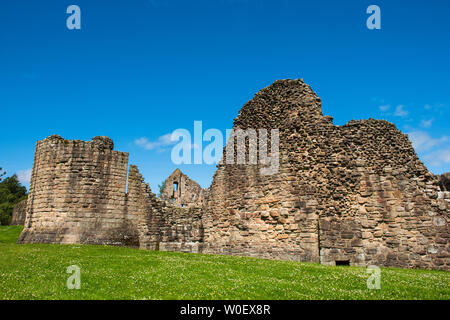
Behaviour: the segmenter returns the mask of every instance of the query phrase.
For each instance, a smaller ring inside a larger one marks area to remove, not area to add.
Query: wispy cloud
[[[448,104],[442,103],[435,103],[433,104],[426,104],[424,107],[425,112],[432,112],[434,116],[435,115],[444,116],[450,109]]]
[[[395,110],[395,111],[393,115],[398,117],[402,117],[403,118],[408,116],[409,114],[409,112],[408,111],[404,109],[404,105],[398,105]]]
[[[147,137],[142,137],[138,139],[135,140],[135,144],[147,150],[160,149],[174,144],[178,141],[172,141],[171,138],[172,133],[170,133],[159,137],[156,141],[151,141],[146,138]]]
[[[172,146],[179,142],[180,140],[171,141],[172,132],[159,137],[157,140],[153,141],[148,140],[148,138],[144,137],[139,138],[134,141],[135,145],[139,146],[147,150],[154,150],[158,152],[162,152],[166,151],[168,147]],[[200,146],[194,143],[187,141],[183,141],[185,147],[196,150],[200,149]]]
[[[380,111],[385,112],[389,110],[391,106],[389,105],[380,105],[379,108]]]
[[[438,150],[430,153],[424,156],[424,160],[428,162],[430,165],[435,166],[441,166],[444,164],[450,164],[450,148],[446,148],[448,149]]]
[[[431,127],[434,120],[433,117],[432,119],[426,120],[422,120],[421,122],[421,126],[425,128],[429,128]]]
[[[26,184],[30,183],[31,177],[32,169],[28,169],[26,170],[18,171],[17,174],[18,179],[20,183],[25,184]]]
[[[441,136],[443,137],[437,139],[433,138],[426,132],[417,130],[418,131],[409,132],[408,135],[416,152],[420,152],[427,151],[440,144],[447,141],[449,139],[445,136]]]

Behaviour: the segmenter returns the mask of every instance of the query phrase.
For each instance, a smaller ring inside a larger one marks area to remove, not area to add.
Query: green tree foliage
[[[2,177],[7,173],[4,171],[3,170],[0,166],[0,182],[2,181]]]
[[[166,181],[165,180],[160,184],[158,185],[159,191],[158,197],[160,197],[163,192],[166,185]]]
[[[20,184],[16,175],[6,178],[0,182],[0,225],[9,225],[11,221],[12,213],[14,207],[17,203],[26,198],[27,194],[26,188]]]

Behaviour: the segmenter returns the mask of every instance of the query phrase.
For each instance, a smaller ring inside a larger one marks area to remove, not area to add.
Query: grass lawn
[[[370,275],[362,267],[328,267],[317,264],[280,261],[228,256],[149,251],[118,247],[79,245],[53,245],[41,244],[19,245],[15,244],[23,227],[3,226],[0,230],[0,299],[445,299],[450,300],[450,272],[385,268],[381,268],[381,290],[367,290],[366,281]],[[65,284],[70,275],[66,271],[71,264],[81,267],[81,289],[69,290]]]

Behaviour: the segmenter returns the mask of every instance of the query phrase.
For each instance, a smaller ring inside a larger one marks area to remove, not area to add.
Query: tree
[[[161,196],[165,188],[166,184],[166,180],[165,180],[160,184],[158,185],[159,191],[158,197],[162,197]]]
[[[0,166],[0,182],[2,181],[2,177],[7,173],[4,171],[3,170]]]
[[[0,225],[9,225],[11,221],[12,213],[14,207],[17,203],[21,201],[27,197],[27,191],[25,187],[21,185],[15,173],[13,176],[6,178],[0,182]]]

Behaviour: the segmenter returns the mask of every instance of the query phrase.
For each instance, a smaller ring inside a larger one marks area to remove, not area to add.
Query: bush
[[[0,206],[0,225],[9,225],[11,222],[12,217],[12,213],[14,206],[14,204],[5,202],[7,203],[1,203]]]
[[[25,187],[21,185],[18,180],[16,175],[14,175],[5,179],[0,182],[0,225],[9,225],[11,221],[13,209],[16,204],[27,197],[27,191]]]

